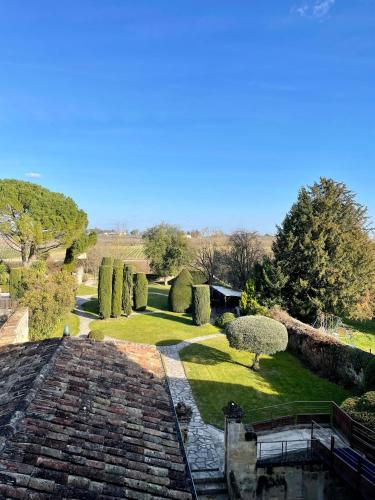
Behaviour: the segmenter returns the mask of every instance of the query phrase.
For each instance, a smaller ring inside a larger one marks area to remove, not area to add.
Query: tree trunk
[[[252,370],[257,371],[259,370],[259,362],[260,354],[256,353],[255,354],[252,366],[251,367]]]

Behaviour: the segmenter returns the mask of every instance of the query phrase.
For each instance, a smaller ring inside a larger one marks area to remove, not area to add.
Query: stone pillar
[[[257,440],[255,432],[248,432],[242,422],[244,415],[243,409],[231,400],[223,410],[225,417],[225,475],[227,482],[229,494],[231,499],[240,498],[244,499],[253,498],[253,494],[256,488],[256,470],[257,448]]]

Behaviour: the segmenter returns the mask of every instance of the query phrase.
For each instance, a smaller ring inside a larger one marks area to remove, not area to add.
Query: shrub
[[[125,265],[123,272],[123,286],[122,305],[124,313],[127,317],[132,313],[133,300],[133,277],[134,271],[132,265]]]
[[[8,284],[9,280],[9,269],[7,265],[3,262],[0,261],[0,285],[4,285]]]
[[[19,299],[23,296],[24,292],[23,269],[24,268],[11,268],[9,276],[9,287],[10,297],[13,299]]]
[[[20,303],[29,308],[29,330],[30,340],[42,340],[50,337],[58,322],[63,320],[69,312],[73,309],[75,301],[75,279],[70,273],[63,271],[48,274],[44,266],[33,266],[29,269],[24,271],[24,283],[25,291]]]
[[[267,307],[265,307],[258,302],[255,285],[254,281],[251,279],[246,282],[245,288],[241,295],[240,304],[241,315],[259,315],[266,316],[270,317],[270,312]]]
[[[171,287],[169,295],[169,300],[170,308],[173,312],[177,312],[181,313],[185,312],[191,308],[192,302],[192,288],[193,282],[192,277],[190,273],[187,269],[183,269],[177,277]]]
[[[102,260],[101,265],[106,266],[111,266],[113,265],[113,261],[112,257],[103,257]]]
[[[122,306],[122,298],[123,276],[123,263],[120,259],[115,259],[113,267],[112,284],[112,316],[117,317],[121,316]]]
[[[364,383],[365,391],[375,391],[375,358],[373,358],[368,364],[365,369],[364,378]]]
[[[370,391],[358,397],[354,397],[346,399],[341,405],[341,408],[347,413],[355,420],[371,429],[375,428],[375,391]]]
[[[198,285],[205,284],[207,283],[207,279],[205,275],[202,271],[196,270],[190,270],[191,278],[192,276],[193,285]]]
[[[148,296],[148,282],[145,273],[136,273],[134,277],[134,307],[137,311],[141,310],[145,310],[147,306]]]
[[[102,318],[105,319],[109,318],[111,314],[112,294],[112,267],[107,265],[101,265],[99,271],[99,283],[98,294],[99,308],[99,312]]]
[[[103,331],[99,330],[89,331],[88,337],[90,340],[99,341],[103,341],[105,336]]]
[[[210,302],[210,290],[208,285],[194,285],[192,291],[193,289],[193,323],[198,326],[206,324],[210,322],[211,311]]]
[[[232,313],[230,312],[226,312],[218,316],[217,317],[215,323],[217,327],[224,329],[226,326],[228,324],[235,319],[236,319],[236,316]]]
[[[254,362],[251,368],[255,370],[259,369],[259,360],[260,354],[273,354],[279,351],[284,351],[288,343],[288,334],[285,326],[281,323],[270,318],[262,316],[243,316],[234,320],[228,324],[226,331],[228,340],[231,347],[237,349],[251,352],[255,354]]]

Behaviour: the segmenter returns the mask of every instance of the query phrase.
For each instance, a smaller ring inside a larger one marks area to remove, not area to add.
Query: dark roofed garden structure
[[[162,498],[189,499],[193,497],[188,467],[179,441],[176,420],[166,383],[160,356],[155,347],[124,342],[99,342],[67,338],[8,346],[0,348],[0,498],[36,498],[40,499],[59,498],[92,499],[133,498],[141,499]]]

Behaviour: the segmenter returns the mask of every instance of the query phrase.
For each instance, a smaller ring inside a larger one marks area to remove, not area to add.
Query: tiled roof
[[[159,354],[154,347],[122,342],[108,343],[85,340],[67,339],[46,341],[1,347],[0,353],[0,498],[41,499],[59,498],[92,499],[133,498],[141,499],[162,498],[191,499],[187,470],[177,436],[175,419],[165,382],[164,373]]]

